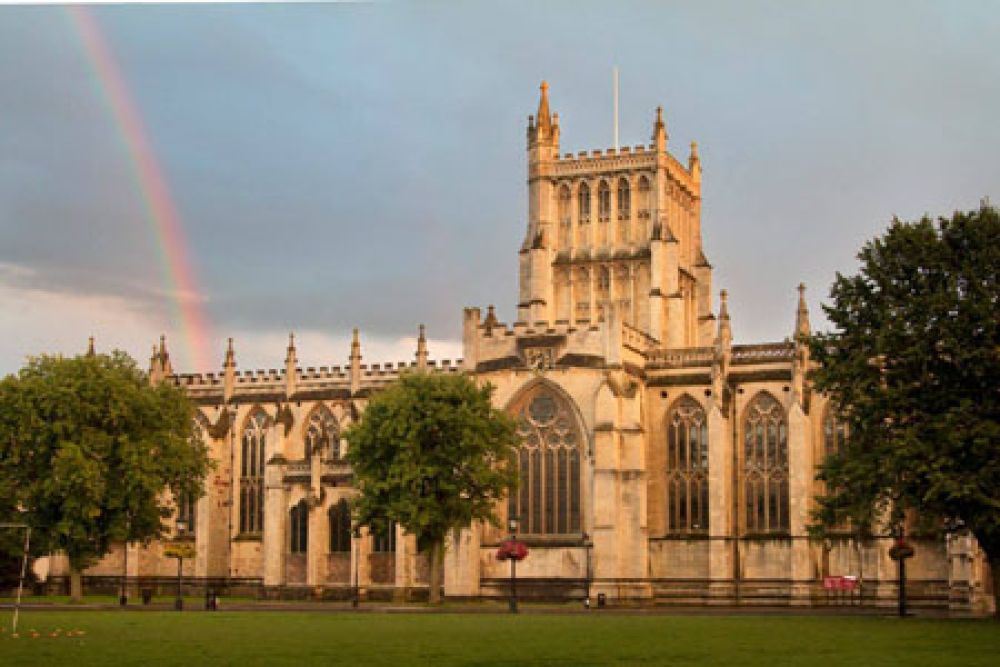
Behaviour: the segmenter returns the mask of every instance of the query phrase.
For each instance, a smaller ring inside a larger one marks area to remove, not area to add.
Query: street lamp
[[[908,616],[907,609],[906,584],[906,566],[905,561],[914,555],[914,549],[905,539],[904,527],[900,523],[896,531],[896,539],[889,551],[890,559],[897,561],[898,571],[898,616],[903,617]]]
[[[511,568],[511,578],[510,588],[511,592],[509,604],[511,613],[518,613],[516,586],[516,558],[510,558]],[[515,518],[510,518],[508,524],[510,535],[510,539],[512,546],[516,541],[518,526],[518,520]]]
[[[127,538],[123,543],[123,566],[121,582],[121,587],[119,599],[120,606],[126,606],[128,602],[128,591],[127,587],[128,569],[128,543]]]
[[[359,561],[361,556],[360,535],[356,534],[352,536],[352,553],[353,559],[352,576],[353,574],[352,608],[356,609],[359,607],[360,599]]]
[[[177,556],[178,563],[177,576],[177,590],[175,604],[175,610],[179,611],[183,611],[183,606],[182,587],[183,583],[182,574],[183,552],[178,549]],[[176,523],[177,538],[183,537],[187,527],[187,522],[179,518]]]
[[[518,520],[514,518],[510,518],[508,524],[510,533],[510,537],[502,542],[496,556],[498,560],[510,560],[511,564],[510,585],[510,597],[509,604],[511,613],[517,613],[516,572],[516,562],[525,558],[528,554],[528,549],[526,544],[517,541]]]
[[[592,545],[589,534],[585,532],[582,535],[583,544],[585,551],[586,558],[585,575],[585,591],[584,608],[589,609],[590,607],[591,585],[591,549]]]

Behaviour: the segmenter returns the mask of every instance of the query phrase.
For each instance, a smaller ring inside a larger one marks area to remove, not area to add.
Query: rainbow
[[[197,288],[196,276],[189,259],[188,244],[180,217],[136,106],[131,97],[125,80],[95,19],[85,6],[73,5],[65,8],[82,43],[90,68],[112,116],[128,154],[136,184],[143,201],[146,219],[156,240],[166,294],[171,302],[171,321],[179,328],[182,340],[181,361],[185,367],[199,372],[209,370],[208,342],[211,338],[205,315],[202,308],[203,297]]]

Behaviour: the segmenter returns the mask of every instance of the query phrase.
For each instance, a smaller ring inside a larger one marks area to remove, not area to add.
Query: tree
[[[449,530],[470,525],[475,520],[497,521],[494,511],[498,503],[517,482],[513,456],[518,442],[514,420],[491,405],[492,387],[478,387],[466,376],[413,373],[402,376],[401,380],[372,399],[359,422],[345,435],[350,445],[347,456],[362,492],[353,505],[358,524],[374,528],[390,519],[417,537],[418,549],[430,551],[430,602],[439,603],[442,579],[444,539]]]
[[[45,355],[33,358],[16,374],[0,379],[0,507],[18,507],[17,520],[32,526],[32,544],[43,550],[62,550],[68,557],[71,570],[71,597],[81,597],[81,571],[108,552],[113,542],[147,540],[162,536],[165,530],[163,520],[172,514],[169,495],[198,497],[209,466],[207,447],[195,436],[193,408],[181,389],[166,383],[153,386],[131,358],[117,351],[109,355],[89,354],[72,358]]]
[[[856,276],[837,275],[831,290],[832,305],[823,307],[834,331],[811,337],[810,350],[819,367],[813,374],[814,386],[841,407],[848,429],[847,446],[826,461],[818,477],[827,481],[828,493],[820,500],[816,516],[822,526],[834,526],[848,519],[863,530],[885,519],[900,527],[906,512],[942,527],[965,526],[975,537],[990,562],[996,599],[1000,602],[1000,212],[985,204],[976,210],[933,221],[927,217],[909,224],[895,219],[884,235],[867,243],[858,256],[862,266]]]

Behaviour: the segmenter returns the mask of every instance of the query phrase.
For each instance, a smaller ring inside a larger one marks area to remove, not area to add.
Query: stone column
[[[285,574],[284,559],[286,548],[286,533],[287,495],[283,484],[284,468],[283,464],[273,463],[265,465],[265,498],[263,535],[261,547],[264,565],[263,579],[265,588],[281,586],[285,583]]]
[[[196,550],[195,567],[195,576],[201,578],[208,576],[209,549],[210,536],[211,504],[210,488],[205,488],[205,494],[196,502],[195,513],[195,546]],[[211,478],[207,475],[204,486],[208,487]]]
[[[635,583],[622,588],[629,600],[650,598],[652,594],[651,586],[646,582],[649,572],[649,557],[646,465],[644,433],[642,429],[640,412],[641,392],[637,387],[622,386],[622,394],[618,398],[621,416],[619,434],[621,446],[620,461],[620,507],[618,521],[618,537],[621,556],[620,576]],[[623,384],[632,380],[624,379]]]
[[[329,543],[328,522],[322,505],[313,506],[310,502],[308,529],[306,573],[306,582],[308,586],[312,587],[316,595],[320,596],[326,580],[327,548]],[[314,466],[320,466],[318,456],[314,461]]]
[[[709,469],[708,481],[709,487],[709,603],[729,604],[735,597],[735,578],[733,553],[736,530],[736,517],[732,516],[733,496],[733,457],[731,422],[722,411],[722,396],[713,396],[707,413],[708,425]]]
[[[809,421],[798,401],[793,400],[788,415],[789,497],[789,521],[791,537],[791,570],[789,574],[792,582],[792,605],[807,605],[811,603],[811,592],[815,577],[815,570],[807,528],[810,522],[810,511],[812,504],[813,483],[815,475],[812,441]]]

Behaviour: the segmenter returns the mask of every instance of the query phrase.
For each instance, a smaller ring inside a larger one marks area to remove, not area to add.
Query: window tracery
[[[557,208],[557,213],[559,222],[560,236],[560,246],[566,248],[571,245],[572,235],[571,216],[570,212],[571,194],[568,186],[562,185],[559,190]]]
[[[265,411],[257,409],[247,420],[242,439],[240,478],[240,533],[261,533],[263,528],[264,486],[263,482],[267,433],[269,419]]]
[[[699,404],[689,396],[683,396],[667,416],[667,486],[666,490],[667,512],[667,531],[672,533],[683,532],[706,532],[709,526],[708,449],[708,430],[705,412]]]
[[[618,182],[617,195],[617,201],[618,217],[620,220],[630,217],[631,202],[629,181],[625,178],[620,178]]]
[[[599,185],[598,190],[598,217],[600,222],[609,222],[611,210],[610,188],[607,182],[602,180]]]
[[[588,223],[590,219],[591,211],[591,204],[590,189],[587,183],[581,183],[578,193],[578,210],[579,220],[581,224]]]
[[[642,241],[646,239],[647,220],[650,218],[650,205],[651,200],[649,179],[645,176],[641,176],[639,180],[638,189],[639,193],[637,217],[637,234],[638,240]]]
[[[523,396],[511,409],[517,421],[521,445],[518,450],[518,461],[520,482],[517,492],[510,496],[508,510],[509,516],[519,519],[519,531],[525,534],[575,534],[581,532],[580,489],[580,449],[582,438],[570,405],[566,400],[544,384],[540,384]]]
[[[745,529],[750,532],[783,532],[789,530],[789,501],[788,432],[786,415],[782,406],[770,394],[762,392],[755,397],[747,409],[743,425],[743,472],[742,479]]]
[[[314,453],[318,453],[325,459],[338,462],[342,460],[342,453],[340,449],[340,436],[337,421],[329,409],[325,406],[321,406],[311,413],[307,426],[305,440],[305,458],[311,457]]]

